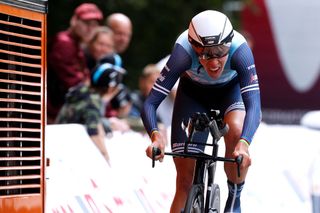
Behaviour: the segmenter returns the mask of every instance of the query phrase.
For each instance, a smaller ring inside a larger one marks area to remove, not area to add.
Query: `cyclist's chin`
[[[219,70],[213,70],[215,71],[210,70],[206,70],[207,74],[213,79],[215,80],[219,78],[222,74],[222,68],[217,69]]]

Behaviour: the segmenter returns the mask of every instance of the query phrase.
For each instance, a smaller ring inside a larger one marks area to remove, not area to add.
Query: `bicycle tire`
[[[211,201],[209,205],[209,211],[207,212],[212,213],[220,213],[220,189],[218,184],[213,184],[213,186],[211,192],[211,197],[210,195]]]
[[[204,211],[204,190],[202,185],[198,184],[199,185],[193,185],[189,193],[184,210],[184,213],[203,213]]]

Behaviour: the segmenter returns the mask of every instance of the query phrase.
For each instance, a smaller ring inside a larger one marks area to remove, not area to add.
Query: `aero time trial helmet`
[[[230,21],[226,15],[220,12],[212,10],[207,10],[200,13],[193,17],[189,25],[188,34],[188,39],[191,44],[201,59],[220,58],[228,54],[233,36],[233,29],[232,25]]]

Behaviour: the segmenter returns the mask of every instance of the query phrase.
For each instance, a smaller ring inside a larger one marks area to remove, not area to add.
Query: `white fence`
[[[81,125],[71,124],[69,125],[48,125],[46,131],[46,157],[50,158],[50,164],[46,172],[47,179],[46,188],[46,212],[58,213],[125,212],[146,212],[155,213],[169,212],[170,205],[174,194],[175,186],[175,169],[171,157],[167,156],[162,164],[157,162],[155,168],[151,169],[151,160],[145,156],[145,150],[150,140],[144,135],[134,132],[121,133],[117,132],[110,138],[106,138],[106,143],[111,159],[111,168],[105,161],[86,133],[85,129]],[[320,131],[310,129],[300,126],[261,125],[249,150],[253,160],[242,195],[242,209],[244,213],[291,212],[289,213],[312,212],[311,197],[312,175],[314,170],[313,166],[316,158],[320,156]],[[221,162],[218,166],[218,174],[216,178],[221,188],[222,208],[227,195],[226,177],[223,171],[223,166]],[[219,153],[223,154],[224,150],[223,142],[221,142]]]

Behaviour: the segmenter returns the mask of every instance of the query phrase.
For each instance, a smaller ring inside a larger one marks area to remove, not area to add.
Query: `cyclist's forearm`
[[[241,136],[241,138],[245,139],[248,143],[251,143],[254,135],[261,121],[261,111],[260,96],[260,92],[256,91],[256,92],[252,94],[248,97],[244,97],[244,99],[246,110],[246,114],[243,129]]]
[[[152,102],[151,101],[149,98],[145,101],[143,109],[141,113],[141,117],[145,128],[148,134],[151,135],[153,130],[158,130],[157,122],[156,109],[154,105],[150,103]]]

